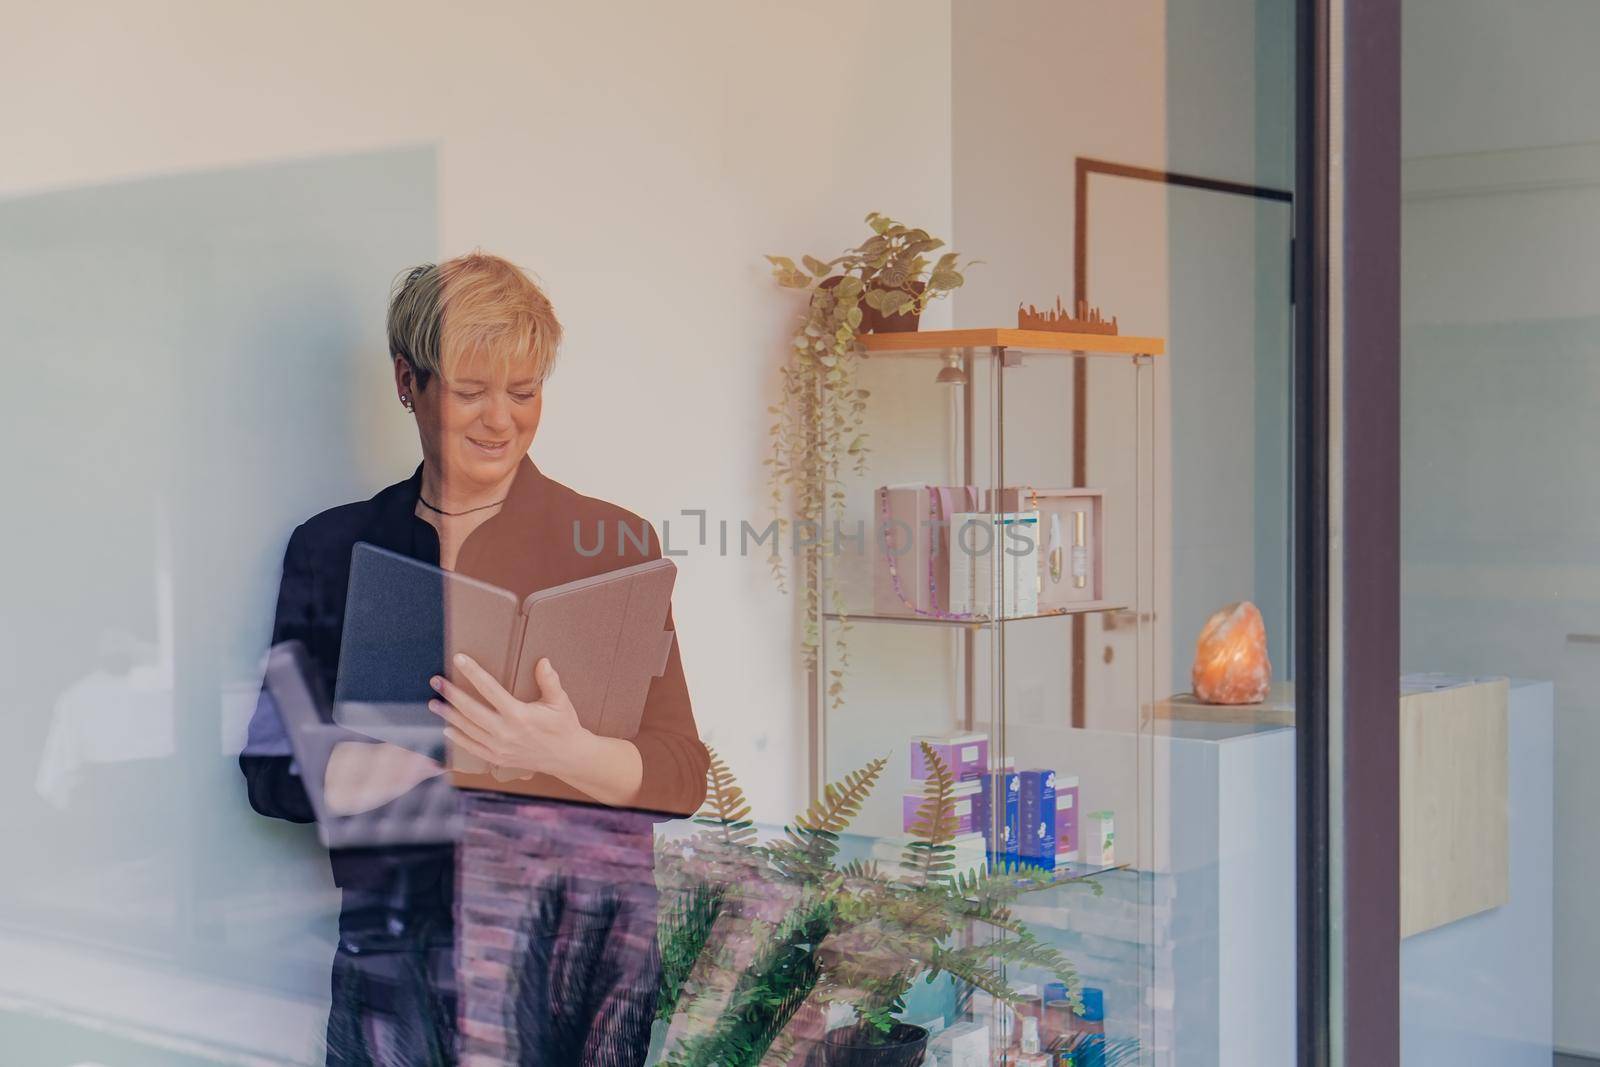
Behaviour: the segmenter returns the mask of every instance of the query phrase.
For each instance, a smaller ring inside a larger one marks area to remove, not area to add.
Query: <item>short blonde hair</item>
[[[553,368],[563,331],[546,294],[519,267],[500,257],[476,251],[438,264],[422,264],[402,274],[394,284],[388,312],[388,335],[391,357],[405,359],[417,375],[419,387],[425,387],[431,374],[449,375],[465,357],[483,355],[502,363],[532,358],[536,379],[542,384]]]

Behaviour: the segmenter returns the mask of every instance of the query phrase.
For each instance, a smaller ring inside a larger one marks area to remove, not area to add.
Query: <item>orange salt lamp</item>
[[[1211,615],[1198,636],[1191,678],[1194,695],[1204,703],[1226,705],[1259,703],[1267,697],[1270,688],[1271,670],[1262,615],[1252,602],[1242,601],[1230,604]]]

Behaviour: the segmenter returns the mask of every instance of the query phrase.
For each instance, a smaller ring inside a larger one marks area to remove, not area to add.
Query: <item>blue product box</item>
[[[982,789],[978,797],[983,832],[991,863],[1019,863],[1021,818],[1020,801],[1020,775],[1013,769],[990,771],[982,780]],[[994,838],[998,822],[1002,840],[997,843]]]
[[[1022,861],[1031,865],[1053,870],[1056,862],[1056,773],[1048,769],[1031,769],[1022,771],[1019,776],[1019,854]]]

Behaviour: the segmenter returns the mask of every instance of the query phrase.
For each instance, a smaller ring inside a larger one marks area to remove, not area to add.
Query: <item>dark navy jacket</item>
[[[658,538],[643,520],[617,505],[583,495],[545,476],[524,457],[503,508],[469,535],[458,554],[457,571],[525,596],[535,591],[661,556]],[[352,549],[361,540],[432,564],[440,562],[436,529],[415,514],[421,485],[421,466],[409,479],[386,488],[371,499],[330,509],[301,524],[288,541],[271,643],[300,640],[308,650],[324,694],[334,693]],[[665,672],[650,685],[639,733],[632,739],[642,757],[643,781],[636,807],[657,817],[691,814],[702,802],[708,755],[699,739],[684,678],[678,641],[674,641]],[[452,899],[453,847],[441,845],[332,850],[334,881],[345,891],[341,927],[350,928],[362,914],[395,916],[398,911],[448,913]],[[303,823],[314,817],[270,699],[261,700],[250,725],[250,739],[239,759],[252,807],[261,814]],[[562,802],[593,803],[592,799],[554,778],[542,776],[533,782],[540,794]],[[647,543],[641,552],[636,539],[618,536],[620,522]]]

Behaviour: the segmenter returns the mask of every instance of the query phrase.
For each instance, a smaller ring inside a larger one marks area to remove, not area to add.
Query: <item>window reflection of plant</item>
[[[400,1001],[381,1025],[393,1028],[393,1047],[402,1050],[415,1067],[453,1067],[457,1063],[455,1015],[430,978],[429,959],[437,940],[434,924],[422,921],[413,926],[396,952],[405,978],[395,995]],[[374,1050],[368,1026],[377,1020],[368,1011],[361,989],[364,980],[359,963],[336,962],[332,996],[332,1018],[326,1040],[326,1063],[333,1067],[383,1067],[391,1061]]]
[[[830,577],[825,590],[819,588],[820,552],[836,550],[835,537],[822,523],[827,509],[842,515],[846,493],[839,473],[848,465],[855,474],[864,474],[868,450],[863,416],[870,393],[857,382],[858,336],[869,308],[881,318],[922,312],[930,301],[964,284],[956,252],[947,252],[931,263],[927,256],[944,245],[944,241],[873,211],[865,217],[874,235],[830,262],[803,255],[800,266],[788,257],[768,256],[775,278],[785,287],[805,290],[810,296],[783,369],[782,401],[767,410],[777,418],[771,429],[772,449],[765,461],[778,532],[770,565],[780,589],[786,588],[782,553],[785,531],[793,530],[796,547],[801,547],[801,577],[807,602],[801,648],[806,670],[814,670],[820,637],[817,616],[823,597],[840,617],[846,614],[845,602]],[[827,698],[838,707],[848,662],[847,619],[840,618],[827,687]],[[785,502],[792,493],[793,513],[785,511]]]
[[[671,1020],[681,1009],[691,1032],[681,1037],[662,1062],[677,1067],[730,1067],[782,1060],[795,1040],[785,1029],[806,1000],[848,1004],[864,1034],[886,1038],[919,974],[931,983],[943,974],[1012,1006],[1021,1000],[1004,976],[1005,965],[1028,965],[1066,982],[1074,1009],[1080,1009],[1077,977],[1070,963],[1011,913],[1010,902],[1026,890],[1076,881],[1033,868],[955,869],[955,779],[934,749],[922,745],[931,772],[911,837],[893,873],[871,860],[838,861],[839,839],[882,774],[886,761],[878,758],[834,784],[774,842],[759,844],[744,795],[724,762],[713,752],[705,807],[696,821],[707,827],[697,837],[664,850],[665,888],[676,899],[664,908],[659,932],[664,966],[658,1019]],[[987,928],[997,940],[954,945],[955,935],[973,927]],[[759,904],[791,899],[776,920],[759,918]]]

